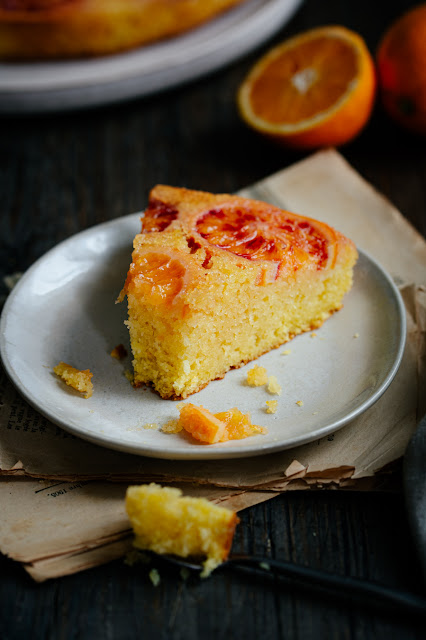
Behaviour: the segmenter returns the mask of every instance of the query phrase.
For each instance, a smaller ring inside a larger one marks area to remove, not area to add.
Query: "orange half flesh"
[[[362,38],[355,33],[342,27],[332,26],[314,29],[286,41],[266,54],[253,68],[241,86],[238,95],[238,104],[242,118],[253,128],[290,146],[304,148],[343,144],[359,133],[369,119],[374,102],[376,82],[373,60]]]

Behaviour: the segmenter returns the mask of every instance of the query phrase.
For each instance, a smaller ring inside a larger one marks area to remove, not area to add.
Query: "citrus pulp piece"
[[[333,247],[336,238],[333,230],[320,222],[288,212],[277,210],[259,208],[255,213],[247,207],[226,205],[208,211],[198,218],[195,231],[211,244],[239,256],[252,260],[271,260],[280,264],[276,276],[284,270],[296,270],[308,260],[314,268],[321,268],[333,263],[334,255]],[[292,246],[291,252],[286,248]]]
[[[197,440],[206,444],[212,444],[230,440],[243,439],[250,436],[266,432],[265,428],[252,424],[249,414],[244,414],[235,407],[227,411],[214,414],[203,407],[188,403],[183,406],[180,410],[179,422],[185,430],[189,433]]]
[[[186,277],[187,268],[182,262],[179,255],[162,250],[158,252],[151,251],[149,252],[142,252],[132,264],[130,267],[126,283],[128,290],[137,290],[139,295],[143,295],[149,303],[155,306],[162,304],[172,304],[183,288]]]

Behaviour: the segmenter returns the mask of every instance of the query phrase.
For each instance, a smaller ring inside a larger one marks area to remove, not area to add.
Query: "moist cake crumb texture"
[[[271,414],[275,414],[277,410],[278,405],[278,401],[276,400],[269,400],[271,401],[266,401],[267,409],[266,408],[266,413]]]
[[[135,237],[132,260],[120,300],[127,296],[129,329],[133,360],[135,386],[151,384],[163,398],[183,399],[205,387],[212,380],[222,378],[231,368],[240,367],[303,332],[317,328],[333,313],[341,308],[344,295],[350,289],[357,252],[352,242],[324,223],[279,209],[269,204],[226,194],[219,195],[159,185],[151,191],[149,203],[142,220],[142,232]]]
[[[280,385],[276,377],[272,375],[270,375],[268,381],[267,390],[270,394],[281,395],[282,390]]]
[[[65,383],[84,395],[85,399],[91,397],[93,393],[93,383],[90,381],[93,375],[90,370],[80,370],[62,361],[54,367],[54,373],[62,379]]]
[[[267,370],[263,367],[254,365],[254,367],[247,372],[247,384],[250,386],[262,386],[268,383],[268,379]]]
[[[172,487],[165,487],[152,483],[148,485],[131,486],[127,488],[125,506],[135,535],[134,546],[138,549],[149,550],[159,554],[171,554],[183,557],[203,558],[203,571],[201,575],[205,577],[228,557],[236,526],[240,520],[236,514],[228,509],[215,505],[206,499],[183,496],[180,489]]]

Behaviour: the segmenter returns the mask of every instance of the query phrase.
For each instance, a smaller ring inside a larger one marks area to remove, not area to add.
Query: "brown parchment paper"
[[[3,508],[0,523],[0,550],[21,563],[37,581],[81,570],[123,555],[132,545],[123,499],[127,483],[154,481],[182,486],[187,494],[204,496],[237,511],[268,499],[285,490],[310,488],[375,489],[384,487],[396,461],[400,459],[415,428],[420,413],[425,410],[421,386],[425,381],[426,359],[426,242],[391,204],[356,173],[336,151],[328,150],[316,154],[243,191],[243,195],[265,200],[294,211],[315,217],[331,224],[353,239],[358,246],[371,254],[386,268],[400,287],[407,311],[408,328],[407,343],[401,366],[390,387],[376,404],[346,427],[323,439],[291,450],[248,459],[207,461],[165,461],[126,454],[98,447],[64,432],[28,406],[4,375],[0,382],[0,502]]]

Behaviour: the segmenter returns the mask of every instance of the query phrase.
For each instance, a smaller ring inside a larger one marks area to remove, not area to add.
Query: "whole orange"
[[[399,18],[388,28],[378,46],[377,57],[378,78],[383,106],[387,112],[392,118],[403,126],[411,130],[426,135],[426,2],[410,10]]]

